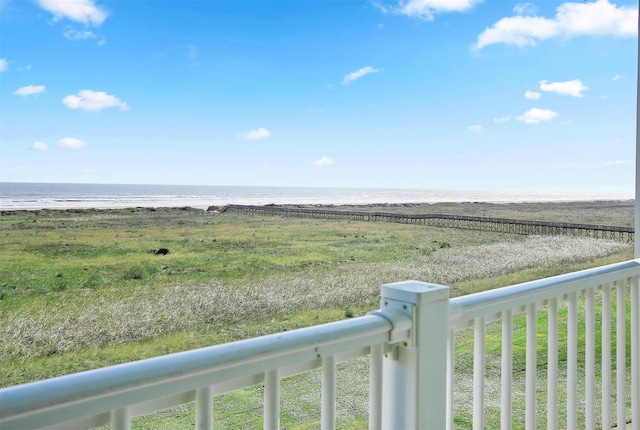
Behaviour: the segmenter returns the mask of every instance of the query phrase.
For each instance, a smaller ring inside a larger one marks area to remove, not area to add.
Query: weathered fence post
[[[384,356],[383,370],[382,429],[444,429],[446,425],[446,395],[448,314],[449,287],[415,281],[407,281],[382,285],[381,311],[401,310],[411,316],[413,322],[410,340]]]

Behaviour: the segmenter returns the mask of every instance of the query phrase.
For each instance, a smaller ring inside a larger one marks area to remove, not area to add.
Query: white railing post
[[[635,209],[634,220],[634,258],[640,258],[640,43],[638,44],[637,65],[636,110],[636,126],[635,165],[635,198],[634,205]],[[638,9],[638,30],[640,33],[640,6]]]
[[[385,355],[383,371],[382,429],[442,429],[446,428],[447,384],[447,342],[449,315],[449,287],[415,281],[407,281],[382,285],[381,312],[403,312],[411,316],[413,322],[410,339],[394,351]]]
[[[329,355],[323,358],[322,371],[322,394],[321,399],[322,403],[321,410],[321,430],[335,430],[336,412],[336,360],[334,355]]]
[[[131,427],[131,422],[130,424],[131,417],[129,408],[125,407],[111,411],[110,418],[110,425],[113,430],[129,430]]]
[[[213,400],[214,402],[213,389],[210,385],[196,390],[196,430],[213,430]]]
[[[632,394],[631,407],[632,430],[640,430],[640,278],[634,277],[631,283],[631,374],[631,390]]]
[[[369,430],[380,430],[382,427],[382,397],[383,393],[382,389],[383,355],[383,344],[378,344],[371,347],[370,368],[370,384],[369,407]]]
[[[280,426],[280,385],[279,368],[265,372],[264,397],[264,419],[263,428],[266,430],[277,430]]]

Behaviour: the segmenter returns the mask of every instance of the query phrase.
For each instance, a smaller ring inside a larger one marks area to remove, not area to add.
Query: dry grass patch
[[[193,284],[186,283],[156,287],[150,286],[124,290],[110,289],[80,291],[59,296],[53,312],[48,297],[36,298],[29,307],[15,307],[6,310],[1,317],[0,334],[0,356],[3,360],[40,357],[66,353],[72,349],[118,344],[146,339],[180,330],[204,326],[223,326],[249,320],[260,320],[310,309],[345,307],[370,304],[375,308],[381,284],[410,279],[450,285],[472,279],[498,276],[529,268],[584,261],[629,250],[628,244],[608,240],[564,237],[530,237],[522,240],[473,247],[442,249],[429,255],[403,261],[379,263],[358,263],[339,266],[332,270],[311,270],[302,274],[280,274],[244,282]]]

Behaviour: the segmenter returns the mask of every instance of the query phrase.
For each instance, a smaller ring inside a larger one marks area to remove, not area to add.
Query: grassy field
[[[450,285],[454,296],[632,258],[629,244],[597,239],[565,237],[533,237],[398,224],[340,220],[320,220],[225,214],[195,210],[141,210],[49,211],[18,213],[0,217],[0,356],[3,363],[0,387],[83,370],[361,315],[377,307],[380,284],[411,279]],[[319,390],[309,384],[320,376],[314,372],[283,382],[283,426],[290,428],[317,428]],[[338,408],[341,428],[359,428],[366,419],[367,364],[365,359],[341,365],[340,378],[347,380]],[[260,386],[216,398],[216,425],[221,428],[252,428],[261,421]],[[630,222],[627,205],[611,205],[608,210],[609,223],[600,205],[523,206],[519,218],[535,220],[538,214],[579,222],[626,225]],[[191,404],[136,420],[136,428],[192,428]],[[487,215],[494,205],[476,204],[477,215],[516,218],[510,215]],[[467,205],[450,205],[450,211],[468,211]],[[166,256],[153,251],[168,249]]]

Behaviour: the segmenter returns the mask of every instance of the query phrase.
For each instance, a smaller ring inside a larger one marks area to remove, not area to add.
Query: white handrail
[[[549,299],[556,297],[564,300],[571,291],[579,291],[581,296],[589,288],[596,287],[623,279],[629,279],[640,275],[640,259],[632,260],[532,281],[496,289],[453,298],[449,300],[450,310],[450,327],[457,329],[472,326],[475,319],[482,316],[488,322],[502,318],[502,312],[510,308],[514,313],[526,311],[526,306],[533,303],[539,307],[547,305]]]
[[[191,393],[185,397],[193,401],[197,388],[213,385],[219,382],[256,375],[250,382],[257,383],[262,382],[264,372],[277,368],[285,368],[282,377],[287,373],[286,366],[294,366],[293,374],[303,368],[300,363],[308,363],[307,368],[321,367],[322,357],[362,349],[355,356],[367,353],[370,346],[387,342],[394,324],[388,319],[379,315],[368,315],[362,317],[271,335],[118,365],[7,388],[0,390],[0,428],[33,428],[60,423],[77,418],[79,409],[85,416],[91,416],[90,424],[95,426],[109,423],[109,412],[178,393]],[[411,325],[410,319],[397,315],[396,327],[406,328]],[[400,329],[397,341],[405,340]],[[227,391],[223,386],[215,394]],[[57,410],[55,414],[48,413],[53,409]]]

